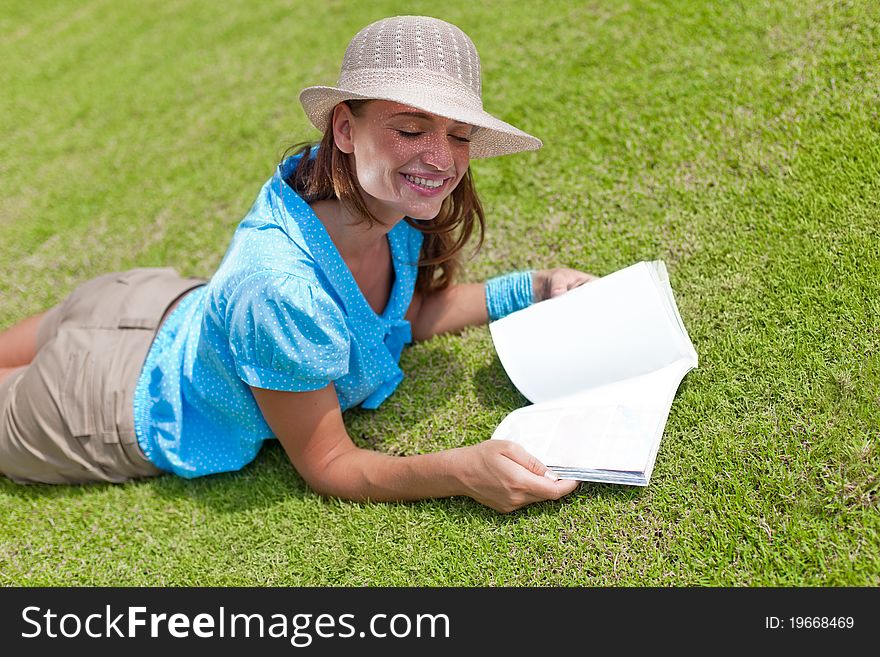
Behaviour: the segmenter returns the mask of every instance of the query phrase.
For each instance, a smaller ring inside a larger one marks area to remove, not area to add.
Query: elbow
[[[365,499],[360,491],[364,488],[359,484],[360,478],[353,459],[349,458],[353,452],[346,452],[335,456],[320,464],[300,473],[306,483],[312,491],[323,497],[359,501]]]
[[[413,327],[412,326],[412,339],[413,343],[417,343],[425,341],[433,337],[435,335],[429,331]]]
[[[436,327],[424,321],[411,321],[410,324],[412,340],[415,343],[425,341],[437,335]]]
[[[322,497],[330,499],[340,499],[352,501],[361,501],[361,498],[349,487],[340,484],[331,478],[317,474],[304,479],[310,490]]]
[[[334,478],[323,473],[317,473],[305,479],[306,483],[312,491],[321,496],[327,498],[333,498],[355,500],[350,489],[343,485]]]

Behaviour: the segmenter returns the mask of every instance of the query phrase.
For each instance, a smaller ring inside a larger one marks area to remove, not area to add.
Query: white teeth
[[[444,182],[443,180],[433,181],[429,180],[419,177],[412,176],[404,173],[406,179],[416,184],[429,188],[436,188],[442,186]]]

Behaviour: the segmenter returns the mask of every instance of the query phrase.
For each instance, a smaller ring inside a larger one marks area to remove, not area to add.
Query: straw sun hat
[[[314,86],[303,89],[299,97],[305,111],[313,125],[321,131],[325,130],[334,107],[340,102],[351,99],[380,99],[398,102],[437,115],[478,127],[471,136],[470,158],[482,158],[538,149],[543,145],[540,140],[496,118],[483,110],[481,94],[480,60],[473,42],[456,26],[435,18],[415,16],[398,16],[377,21],[361,29],[349,43],[344,56],[337,87]]]

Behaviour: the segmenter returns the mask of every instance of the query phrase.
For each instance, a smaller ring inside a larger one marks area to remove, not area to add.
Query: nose
[[[449,138],[445,131],[432,133],[426,144],[422,157],[424,163],[441,171],[448,171],[454,164],[454,160],[451,146],[449,142]]]

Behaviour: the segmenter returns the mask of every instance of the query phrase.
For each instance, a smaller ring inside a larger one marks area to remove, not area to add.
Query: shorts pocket
[[[91,354],[85,351],[74,351],[69,354],[61,386],[60,401],[64,419],[72,436],[77,437],[94,436],[97,430],[95,407],[96,396],[94,386],[94,361]]]
[[[64,419],[72,438],[69,448],[77,455],[76,460],[89,475],[82,475],[81,480],[97,480],[111,482],[121,482],[135,476],[125,458],[124,450],[116,430],[115,422],[109,425],[106,416],[115,417],[119,395],[109,392],[101,379],[106,374],[103,367],[106,354],[80,350],[69,353],[60,395],[60,402]]]

